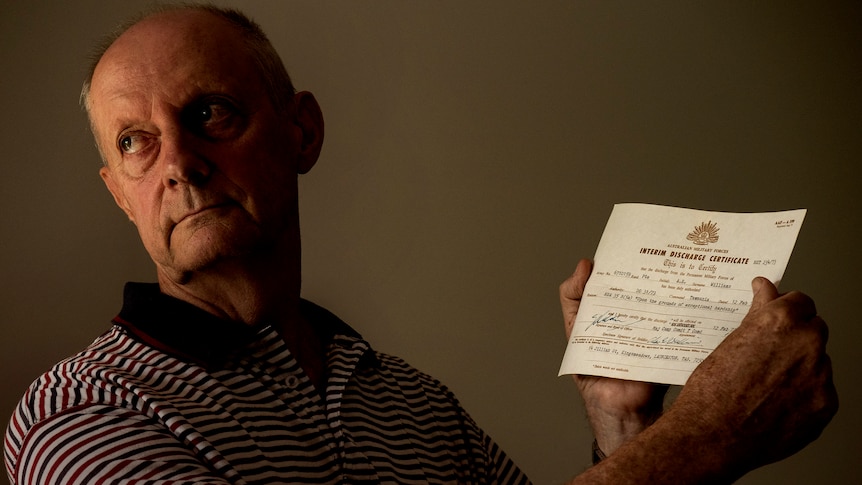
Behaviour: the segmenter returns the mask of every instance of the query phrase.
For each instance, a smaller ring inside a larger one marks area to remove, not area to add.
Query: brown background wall
[[[576,391],[568,379],[555,377],[564,346],[555,288],[581,257],[592,255],[613,202],[634,201],[733,211],[764,211],[804,207],[810,209],[782,287],[807,290],[831,326],[830,346],[843,407],[821,439],[791,459],[748,475],[742,484],[861,483],[859,346],[858,294],[862,133],[862,14],[858,2],[601,2],[597,1],[405,2],[245,2],[240,3],[270,34],[300,88],[315,91],[327,117],[327,140],[321,162],[301,181],[305,254],[305,296],[328,306],[364,334],[379,349],[402,356],[450,385],[473,415],[538,483],[559,482],[586,466],[590,439]],[[103,332],[118,309],[124,280],[153,280],[151,267],[132,227],[115,208],[96,173],[100,164],[76,102],[86,57],[95,40],[146,1],[4,2],[0,2],[0,162],[0,269],[4,283],[0,295],[0,411],[5,417],[33,377]]]

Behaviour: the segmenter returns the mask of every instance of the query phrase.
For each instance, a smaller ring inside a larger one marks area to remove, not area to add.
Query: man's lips
[[[168,239],[172,238],[174,231],[182,224],[186,225],[190,224],[194,225],[194,221],[199,217],[204,216],[210,212],[222,210],[234,205],[234,202],[229,201],[211,204],[208,204],[196,209],[187,212],[170,224],[167,231],[167,237]]]
[[[221,209],[226,207],[231,204],[224,202],[222,203],[212,204],[204,206],[187,213],[177,220],[175,224],[179,224],[187,219],[190,219],[209,211]]]

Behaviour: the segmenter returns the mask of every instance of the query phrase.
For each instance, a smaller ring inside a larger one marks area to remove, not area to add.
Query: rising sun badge
[[[687,240],[691,241],[695,244],[700,245],[706,245],[710,243],[714,243],[719,240],[717,223],[710,221],[706,223],[702,223],[694,228],[694,230],[687,235]]]

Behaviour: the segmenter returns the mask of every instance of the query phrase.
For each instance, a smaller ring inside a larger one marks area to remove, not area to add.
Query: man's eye
[[[221,123],[229,119],[233,112],[233,111],[230,107],[220,103],[209,103],[197,107],[194,111],[194,116],[197,122],[203,125]]]
[[[234,105],[225,100],[218,99],[214,100],[206,100],[189,108],[184,114],[184,119],[187,127],[194,132],[212,139],[226,139],[236,136],[242,125],[242,118]]]
[[[121,137],[119,141],[119,147],[122,152],[126,154],[135,154],[144,148],[146,144],[146,137],[141,135],[133,134],[131,135],[126,135]]]
[[[204,123],[208,122],[212,119],[213,115],[213,109],[212,105],[206,105],[199,108],[197,113],[197,117],[200,122]]]

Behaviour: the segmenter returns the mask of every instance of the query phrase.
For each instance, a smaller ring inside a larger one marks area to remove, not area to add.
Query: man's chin
[[[215,242],[210,238],[202,240],[193,240],[181,245],[177,250],[173,248],[167,261],[162,264],[157,263],[162,272],[169,276],[175,282],[185,284],[191,281],[198,274],[215,273],[219,268],[240,262],[249,258],[253,258],[260,251],[259,242],[247,237],[243,240],[235,240]]]
[[[214,253],[207,252],[205,253],[199,253],[185,257],[178,255],[173,258],[169,264],[157,264],[160,272],[174,283],[181,285],[185,285],[190,283],[198,277],[210,274],[214,274],[218,275],[224,273],[218,268],[228,265],[241,259],[241,254],[236,254]]]

